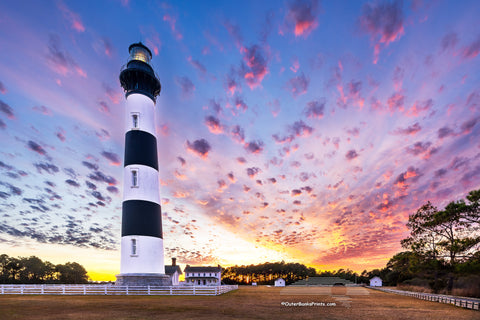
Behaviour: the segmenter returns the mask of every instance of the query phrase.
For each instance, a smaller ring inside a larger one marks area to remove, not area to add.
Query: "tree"
[[[75,262],[71,263],[72,262],[68,262],[63,265],[57,265],[55,270],[59,273],[58,277],[59,283],[74,284],[81,284],[88,283],[88,279],[87,272],[84,267],[79,264]]]

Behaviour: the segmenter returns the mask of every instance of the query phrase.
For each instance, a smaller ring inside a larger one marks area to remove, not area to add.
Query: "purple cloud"
[[[251,141],[247,143],[245,143],[244,147],[247,152],[255,154],[261,153],[263,150],[264,143],[260,140],[256,140],[258,141]]]
[[[306,93],[309,85],[310,79],[306,77],[305,76],[302,71],[302,74],[298,76],[292,78],[288,81],[286,85],[287,89],[291,92],[293,97],[295,98]]]
[[[196,140],[192,143],[189,143],[191,142],[187,140],[186,145],[187,150],[188,150],[192,152],[200,157],[204,159],[206,159],[208,155],[208,153],[211,149],[211,147],[207,140],[203,139],[198,139],[200,140]]]
[[[121,162],[120,157],[116,154],[111,152],[103,151],[101,154],[103,157],[110,161],[110,165],[117,166],[119,166]]]
[[[177,85],[181,88],[182,94],[184,97],[189,98],[192,96],[195,90],[195,86],[191,80],[187,77],[185,76],[183,77],[177,77],[176,80]]]
[[[323,100],[317,101],[312,101],[308,102],[303,112],[309,118],[319,119],[323,118],[325,110],[325,106],[326,102],[324,98]]]
[[[4,113],[9,119],[15,119],[15,114],[14,116],[13,110],[10,106],[1,100],[0,101],[0,112]]]

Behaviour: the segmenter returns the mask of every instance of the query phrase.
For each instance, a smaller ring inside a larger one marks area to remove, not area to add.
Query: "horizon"
[[[165,260],[166,266],[176,256],[178,265],[247,265],[273,261],[297,262],[319,270],[351,269],[356,272],[384,267],[391,257],[402,250],[400,240],[408,237],[407,217],[428,201],[440,208],[480,187],[480,74],[480,22],[475,14],[480,8],[478,1],[432,3],[420,1],[272,1],[140,2],[123,0],[86,3],[70,1],[0,3],[0,108],[1,159],[0,164],[0,252],[16,257],[33,255],[51,263],[79,262],[96,280],[120,274],[120,250],[125,98],[118,79],[121,67],[128,61],[128,45],[141,41],[153,52],[152,64],[163,88],[155,104]]]

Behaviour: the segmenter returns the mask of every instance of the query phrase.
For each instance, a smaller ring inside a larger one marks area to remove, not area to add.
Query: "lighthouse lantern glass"
[[[150,63],[150,54],[145,48],[139,47],[133,47],[131,50],[130,55],[131,53],[130,59],[133,60],[137,60],[142,61],[146,63]]]

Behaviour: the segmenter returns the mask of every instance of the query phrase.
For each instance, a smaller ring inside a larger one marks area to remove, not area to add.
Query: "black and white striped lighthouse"
[[[120,273],[117,277],[117,285],[170,285],[170,277],[165,275],[164,260],[164,253],[159,186],[159,179],[155,117],[155,108],[156,98],[160,93],[161,85],[150,63],[152,56],[151,51],[141,43],[135,43],[129,46],[130,59],[121,72],[119,78],[126,95],[125,127],[124,185],[123,192],[122,218],[121,261]]]

